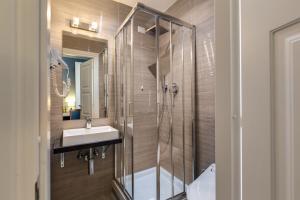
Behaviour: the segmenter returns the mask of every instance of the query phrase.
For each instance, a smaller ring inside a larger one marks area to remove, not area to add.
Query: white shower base
[[[134,174],[134,178],[135,182],[134,183],[135,187],[134,194],[135,199],[142,200],[155,200],[156,198],[156,167],[154,167],[136,173]],[[160,199],[163,200],[170,198],[172,194],[172,182],[172,177],[170,173],[168,171],[161,167],[160,170]],[[179,179],[176,177],[174,177],[174,195],[178,194],[183,192],[183,182]],[[131,176],[127,176],[126,179],[127,180],[125,186],[128,192],[131,194],[131,187],[132,189],[131,180]]]
[[[213,164],[205,170],[195,181],[188,186],[187,191],[187,199],[190,200],[216,200],[216,168],[215,164]]]

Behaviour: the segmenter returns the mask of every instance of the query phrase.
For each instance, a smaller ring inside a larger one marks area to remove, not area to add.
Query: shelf
[[[115,144],[122,143],[122,139],[120,138],[118,139],[109,140],[98,142],[85,144],[70,146],[62,146],[62,142],[61,139],[57,139],[54,143],[53,146],[53,154],[59,154],[74,151],[85,149],[93,148],[103,146]]]

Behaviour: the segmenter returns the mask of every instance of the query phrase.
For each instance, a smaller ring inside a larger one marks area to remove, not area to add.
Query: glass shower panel
[[[133,75],[133,101],[134,105],[133,114],[134,140],[134,199],[143,200],[156,199],[156,173],[157,151],[157,110],[156,63],[155,17],[152,15],[141,11],[137,11],[134,17],[133,35],[134,37]]]
[[[192,68],[191,61],[191,49],[187,49],[192,45],[191,30],[163,20],[159,20],[161,32],[159,39],[159,63],[160,73],[158,94],[159,96],[160,113],[159,122],[160,166],[160,199],[166,199],[175,196],[185,191],[186,178],[192,179],[192,172],[187,170],[192,170],[192,142],[191,131],[192,123],[191,119],[192,115],[191,88],[192,81],[190,72]],[[190,50],[188,54],[186,50]]]
[[[172,23],[171,28],[171,44],[170,48],[171,60],[171,71],[170,69],[171,76],[170,81],[169,92],[171,104],[171,125],[172,149],[171,155],[172,159],[171,164],[171,175],[172,173],[171,181],[173,185],[172,190],[172,196],[176,195],[185,191],[184,184],[185,179],[184,168],[184,149],[185,151],[184,143],[185,145],[184,130],[185,126],[184,125],[184,102],[185,98],[184,81],[185,67],[184,69],[183,38],[183,27]]]
[[[171,46],[170,23],[160,18],[159,23],[159,31],[160,29],[159,38],[159,84],[158,88],[159,102],[159,126],[158,130],[159,140],[159,160],[160,164],[159,173],[159,177],[160,199],[163,200],[172,197],[172,145],[173,139],[172,135],[171,130],[172,117],[171,96],[169,92],[169,88],[172,83],[171,62]]]
[[[133,91],[132,90],[132,60],[131,62],[132,54],[132,37],[131,28],[132,20],[123,28],[123,38],[124,52],[123,69],[124,69],[123,73],[124,83],[124,110],[126,118],[125,117],[125,122],[124,149],[124,184],[125,188],[130,196],[132,197],[133,195],[133,139],[133,125],[132,108],[133,104],[132,95]]]
[[[194,111],[193,113],[194,107],[194,94],[195,96],[194,87],[194,79],[195,75],[194,70],[194,54],[193,47],[194,49],[193,43],[194,44],[193,30],[182,26],[183,49],[183,90],[184,90],[183,99],[184,111],[183,109],[184,127],[184,162],[185,184],[189,185],[193,180],[193,161],[194,163],[193,156],[193,129]]]
[[[118,129],[120,132],[120,136],[124,138],[124,120],[123,99],[123,92],[122,94],[123,87],[122,70],[123,50],[123,32],[120,32],[117,36],[115,41],[116,49],[115,48],[116,53],[115,62],[116,62],[115,71],[116,76],[115,78],[116,102],[115,100],[116,105],[115,116],[115,125]],[[123,160],[124,162],[123,155],[123,144],[118,144],[116,145],[115,146],[115,177],[118,182],[123,184],[124,180],[123,179]]]

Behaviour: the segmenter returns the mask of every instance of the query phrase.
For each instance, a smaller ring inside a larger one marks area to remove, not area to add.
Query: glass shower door
[[[161,160],[160,177],[160,199],[165,199],[170,198],[185,191],[184,184],[185,180],[184,157],[184,140],[185,142],[184,133],[184,105],[183,107],[184,98],[183,75],[184,77],[183,58],[182,50],[183,46],[182,27],[167,21],[160,20],[160,25],[168,31],[160,36],[160,51],[159,55],[162,86],[161,92],[161,108],[160,139],[160,156]]]
[[[170,45],[171,47],[170,27],[170,23],[162,19],[159,19],[158,24],[159,29],[157,34],[158,38],[158,45],[159,49],[158,56],[158,64],[157,89],[159,98],[158,107],[159,105],[158,120],[158,135],[159,139],[158,142],[159,146],[158,151],[158,160],[157,179],[159,180],[158,185],[157,199],[163,200],[172,197],[172,143],[171,122],[171,100],[169,90],[170,83],[172,82],[171,69],[171,52]]]
[[[115,174],[116,179],[125,189],[128,196],[133,197],[133,130],[132,103],[132,96],[133,92],[132,87],[132,65],[131,61],[132,49],[131,22],[129,22],[116,37],[116,68],[115,66],[116,74],[116,78],[115,82],[116,86],[116,123],[121,135],[123,140],[122,144],[116,145],[115,151],[115,161],[116,165]]]
[[[124,185],[129,195],[133,198],[134,194],[134,190],[133,185],[134,185],[133,178],[133,136],[134,132],[133,121],[133,114],[132,112],[133,108],[133,104],[132,75],[132,35],[132,25],[133,17],[132,20],[125,26],[123,30],[124,46],[124,58],[123,62],[124,72],[123,70],[124,82],[124,109],[126,118],[125,119],[125,123],[124,146]]]
[[[136,200],[165,200],[185,192],[185,185],[193,180],[193,124],[194,116],[193,112],[194,86],[194,50],[193,29],[185,27],[179,23],[172,22],[167,18],[149,12],[145,12],[141,9],[136,11],[134,15],[126,23],[116,37],[116,108],[117,124],[123,139],[123,143],[116,146],[116,178],[127,196]]]
[[[185,70],[183,60],[184,62],[183,47],[183,27],[175,24],[170,23],[171,37],[170,54],[171,60],[170,62],[171,68],[170,72],[171,74],[169,90],[170,99],[171,121],[171,132],[172,142],[171,159],[172,157],[171,166],[171,173],[172,193],[172,197],[181,193],[185,191],[184,183],[185,181],[185,165],[184,160],[185,145],[184,128],[185,130],[184,121],[184,99],[185,101],[184,78]]]
[[[115,53],[115,65],[116,63],[115,70],[115,88],[116,94],[115,99],[116,97],[115,104],[115,125],[118,129],[122,138],[124,137],[124,119],[125,121],[124,113],[123,98],[124,100],[123,91],[123,69],[121,64],[123,60],[123,32],[120,32],[117,36],[115,40],[115,48],[116,46]],[[124,182],[123,175],[123,169],[124,155],[123,151],[124,147],[123,143],[119,144],[115,144],[115,178],[118,182],[121,186]]]
[[[134,136],[134,183],[134,199],[139,200],[147,200],[156,198],[156,174],[157,152],[157,125],[156,121],[157,117],[157,98],[156,75],[156,49],[155,44],[156,38],[153,30],[149,30],[155,23],[155,16],[141,11],[137,11],[134,17],[133,30],[133,69],[132,76],[134,77],[132,91],[133,89],[133,114]]]
[[[158,81],[159,111],[159,167],[158,177],[160,181],[158,184],[160,189],[158,197],[162,200],[173,197],[184,192],[186,183],[192,182],[192,150],[192,135],[193,103],[192,98],[193,79],[191,75],[193,71],[192,52],[192,30],[161,19],[159,22],[160,27],[164,29],[165,33],[159,35],[159,77]]]

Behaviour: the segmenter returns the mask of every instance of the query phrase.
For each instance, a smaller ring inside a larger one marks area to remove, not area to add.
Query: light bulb
[[[80,21],[79,17],[73,17],[72,24],[73,27],[79,27]]]
[[[91,23],[89,29],[89,30],[93,31],[97,31],[98,25],[98,23],[94,21],[94,22]]]

